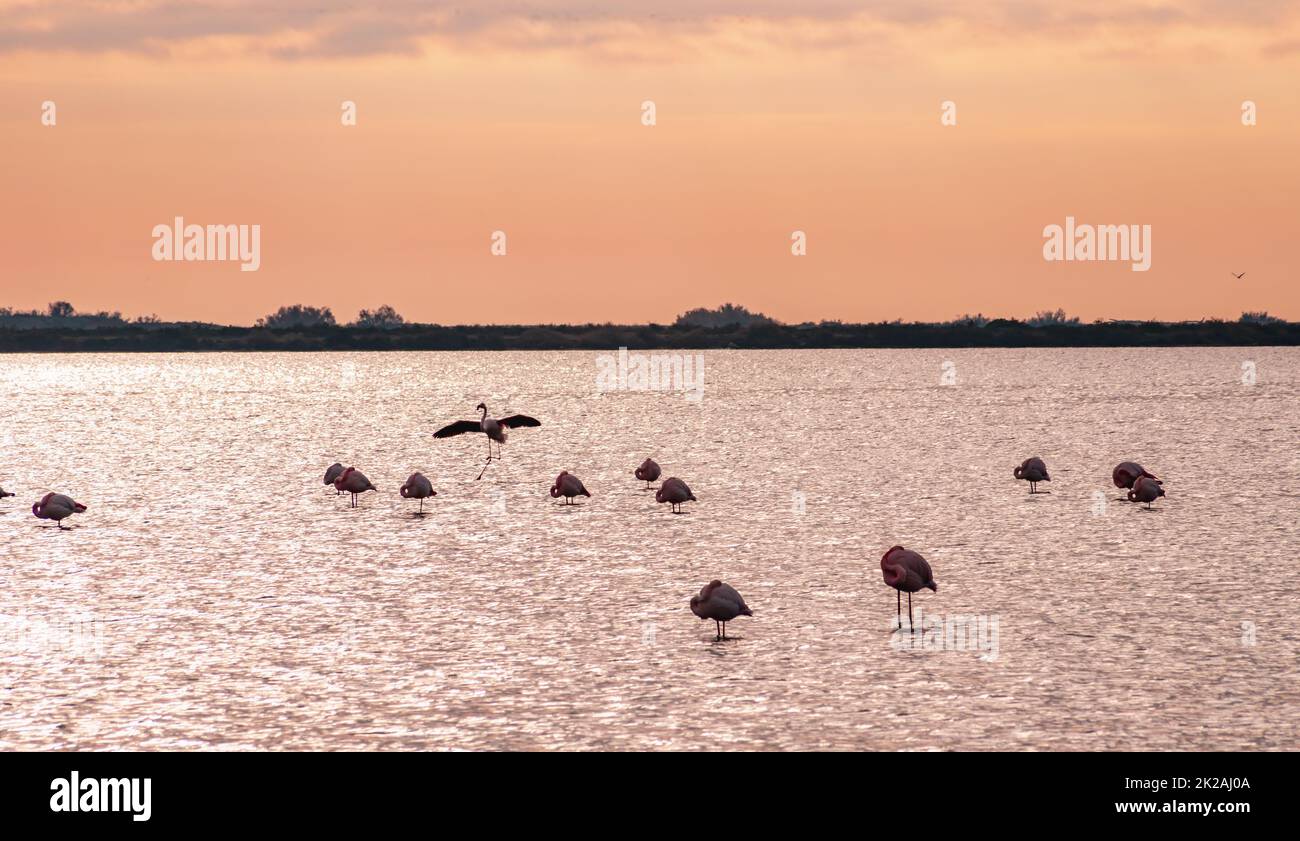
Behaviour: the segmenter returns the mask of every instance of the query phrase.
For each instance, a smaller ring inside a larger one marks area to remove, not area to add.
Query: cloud
[[[196,0],[103,0],[99,2],[0,0],[0,52],[119,52],[164,55],[205,43],[226,51],[288,58],[418,54],[431,48],[549,50],[608,55],[628,46],[635,54],[653,55],[643,41],[654,38],[675,41],[725,40],[738,33],[793,49],[849,49],[878,40],[882,31],[908,32],[942,27],[1003,38],[1036,37],[1067,39],[1098,31],[1130,30],[1135,34],[1177,27],[1210,32],[1233,26],[1268,31],[1273,40],[1294,26],[1296,13],[1286,5],[1262,0],[1151,0],[1100,0],[1087,4],[1063,4],[1049,0],[709,0],[433,0],[429,2],[394,0],[372,7],[343,0]]]

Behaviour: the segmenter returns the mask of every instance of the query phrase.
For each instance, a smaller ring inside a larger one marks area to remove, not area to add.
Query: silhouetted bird
[[[1139,464],[1129,461],[1121,463],[1114,468],[1112,476],[1113,484],[1118,488],[1128,489],[1133,487],[1138,478],[1143,477],[1155,480],[1159,484],[1160,480],[1148,472]]]
[[[1038,457],[1031,457],[1023,462],[1021,466],[1014,469],[1014,477],[1019,480],[1027,480],[1030,484],[1030,494],[1036,493],[1036,483],[1044,481],[1050,481],[1050,477],[1042,459]]]
[[[658,479],[661,474],[661,468],[656,462],[647,457],[642,464],[634,472],[635,478],[646,482],[646,490],[650,489],[650,483]]]
[[[53,519],[60,529],[64,529],[61,522],[75,513],[81,513],[87,510],[87,506],[77,502],[65,495],[56,493],[49,493],[31,507],[33,515],[42,519]]]
[[[488,457],[477,479],[481,479],[483,473],[494,458],[500,459],[500,445],[506,441],[508,429],[523,427],[539,427],[541,422],[531,417],[518,414],[499,419],[492,419],[487,416],[487,408],[483,402],[475,407],[483,413],[479,421],[463,420],[447,425],[434,433],[434,438],[446,438],[470,432],[483,432],[488,438]],[[496,457],[492,452],[492,441],[497,441],[498,448]]]
[[[896,545],[887,551],[881,559],[881,566],[885,584],[898,590],[897,597],[898,626],[901,631],[901,595],[903,591],[909,593],[909,629],[914,630],[912,614],[911,594],[927,587],[937,593],[937,585],[934,581],[931,568],[927,561],[918,553]]]
[[[1127,498],[1131,501],[1147,503],[1147,508],[1151,509],[1151,503],[1159,497],[1165,496],[1165,492],[1157,480],[1143,476],[1137,479],[1132,489],[1128,491]]]
[[[557,477],[553,485],[550,489],[551,498],[565,497],[565,504],[573,504],[573,497],[582,496],[590,497],[591,495],[577,477],[567,471],[562,471]]]
[[[419,512],[422,513],[423,499],[437,495],[433,489],[430,480],[418,471],[411,475],[399,489],[400,495],[404,498],[417,498],[420,502]]]
[[[366,491],[377,490],[366,476],[354,467],[348,467],[335,481],[336,489],[351,494],[351,507],[357,507],[357,495]]]
[[[324,475],[323,485],[333,485],[337,479],[344,471],[344,466],[340,463],[336,462],[328,467]],[[343,492],[336,488],[336,495],[340,494]]]
[[[679,506],[686,501],[697,501],[693,493],[684,481],[674,476],[664,480],[656,494],[656,502],[661,503],[670,503],[670,510],[674,513],[682,513]]]
[[[741,615],[752,616],[752,612],[738,592],[731,586],[719,580],[715,579],[703,587],[699,594],[690,599],[690,610],[701,619],[714,619],[717,632],[716,640],[726,640],[725,627],[726,623]]]

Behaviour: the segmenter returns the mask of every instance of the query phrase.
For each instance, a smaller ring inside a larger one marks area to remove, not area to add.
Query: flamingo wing
[[[497,420],[502,427],[510,428],[531,427],[538,427],[541,425],[539,421],[532,417],[518,414]]]
[[[481,425],[479,421],[467,420],[461,420],[443,427],[434,433],[434,438],[445,438],[471,432],[478,432],[482,431]]]

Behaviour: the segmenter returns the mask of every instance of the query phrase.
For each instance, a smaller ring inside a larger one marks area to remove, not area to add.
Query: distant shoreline
[[[318,351],[610,350],[625,347],[640,350],[663,349],[873,349],[1065,347],[1300,346],[1300,322],[1116,322],[1036,326],[1013,320],[994,320],[984,324],[770,324],[717,328],[659,325],[495,325],[453,326],[410,324],[397,327],[321,326],[279,329],[191,324],[137,324],[81,329],[67,327],[0,329],[0,353]]]

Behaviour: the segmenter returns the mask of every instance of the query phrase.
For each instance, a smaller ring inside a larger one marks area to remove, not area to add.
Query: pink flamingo
[[[529,416],[518,414],[499,419],[489,418],[487,408],[483,402],[474,407],[483,413],[479,420],[461,420],[445,426],[434,433],[434,437],[439,439],[472,432],[481,432],[487,436],[489,448],[487,460],[476,479],[480,479],[492,461],[501,459],[500,445],[505,443],[508,429],[527,427],[537,427],[541,425],[539,421]],[[498,442],[497,455],[493,456],[492,441]]]
[[[563,470],[557,477],[554,484],[550,489],[551,498],[565,497],[565,504],[573,504],[573,498],[579,495],[589,497],[592,496],[577,477]]]
[[[67,529],[61,525],[63,520],[75,513],[81,513],[87,511],[87,506],[77,502],[65,495],[56,493],[47,493],[41,500],[32,506],[32,514],[38,518],[54,520],[60,529]]]
[[[661,474],[661,468],[656,462],[647,457],[644,462],[634,472],[635,478],[646,482],[646,490],[650,489],[650,483],[658,479]]]
[[[743,598],[733,587],[719,580],[715,579],[703,587],[699,594],[690,599],[690,610],[701,619],[711,619],[715,621],[716,641],[726,640],[725,624],[740,615],[753,616],[752,610],[747,606]]]
[[[1166,495],[1159,481],[1141,475],[1136,481],[1132,489],[1128,491],[1127,500],[1137,502],[1146,502],[1148,511],[1152,508],[1151,503],[1159,497]]]
[[[1138,478],[1144,477],[1153,480],[1158,484],[1162,484],[1158,478],[1144,469],[1141,465],[1130,461],[1119,463],[1114,469],[1112,476],[1114,487],[1125,489],[1132,489]]]
[[[328,485],[333,485],[338,478],[344,471],[344,467],[341,463],[335,462],[327,468],[324,477],[323,484]],[[343,492],[336,488],[336,495],[340,494]]]
[[[351,494],[351,502],[350,507],[357,508],[357,494],[372,490],[378,490],[371,483],[366,476],[354,467],[348,467],[335,481],[335,486],[337,490]]]
[[[663,481],[655,497],[658,503],[669,502],[672,513],[682,513],[680,506],[686,501],[697,501],[693,493],[683,480],[675,477],[671,477]]]
[[[418,471],[411,475],[398,491],[403,498],[417,498],[420,502],[419,514],[423,512],[423,499],[437,495],[433,489],[430,480]]]
[[[1030,494],[1038,493],[1036,487],[1037,482],[1051,481],[1044,462],[1040,457],[1031,457],[1023,462],[1021,466],[1014,469],[1014,477],[1019,480],[1027,480],[1030,484]]]
[[[937,588],[930,565],[920,554],[896,545],[889,549],[881,558],[881,567],[885,583],[898,591],[898,629],[901,630],[901,595],[903,591],[909,593],[909,628],[915,630],[912,624],[912,594],[926,587],[937,593]]]

